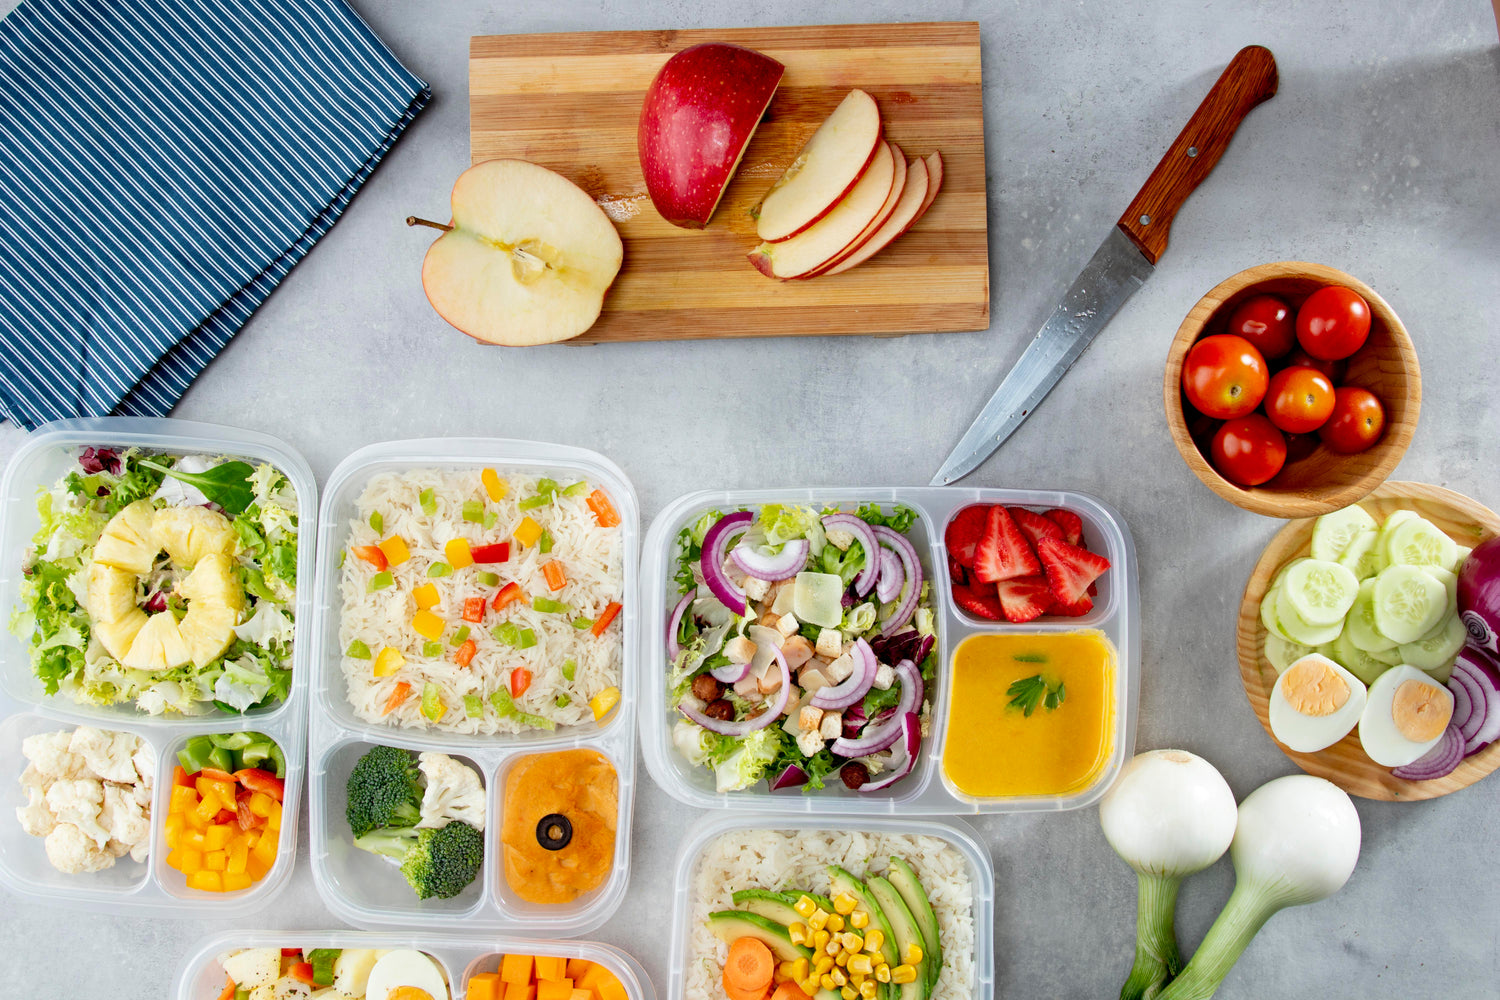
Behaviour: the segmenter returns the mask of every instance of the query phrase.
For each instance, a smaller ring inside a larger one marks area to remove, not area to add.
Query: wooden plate
[[[1364,755],[1356,730],[1333,746],[1313,754],[1293,752],[1277,742],[1285,754],[1305,772],[1329,780],[1351,794],[1373,800],[1404,801],[1434,798],[1464,788],[1500,767],[1500,740],[1464,760],[1455,771],[1441,778],[1419,782],[1402,780]],[[1269,698],[1278,674],[1263,655],[1267,632],[1259,617],[1260,602],[1276,572],[1289,560],[1309,554],[1314,518],[1291,520],[1267,545],[1247,582],[1237,622],[1237,647],[1241,677],[1248,700],[1263,727],[1273,740],[1268,715]],[[1460,493],[1430,485],[1405,482],[1388,482],[1371,492],[1360,504],[1379,522],[1398,509],[1412,509],[1449,535],[1457,544],[1470,547],[1500,532],[1500,516]]]

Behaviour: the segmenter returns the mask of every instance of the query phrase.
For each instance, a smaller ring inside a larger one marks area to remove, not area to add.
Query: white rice
[[[601,528],[583,496],[554,496],[552,503],[523,512],[517,502],[536,495],[536,476],[501,474],[509,492],[499,502],[488,499],[478,469],[458,472],[431,469],[373,477],[359,498],[357,519],[351,522],[342,566],[340,648],[344,653],[357,638],[375,654],[388,645],[401,650],[406,662],[394,675],[376,679],[372,660],[342,656],[348,699],[358,718],[371,722],[472,734],[517,733],[526,727],[511,718],[499,718],[489,699],[492,693],[508,686],[512,669],[525,666],[532,673],[532,684],[517,701],[518,708],[565,726],[593,720],[589,698],[620,682],[623,643],[618,620],[600,637],[570,624],[576,618],[596,619],[611,601],[622,600],[624,556],[621,527]],[[426,576],[430,565],[448,560],[443,545],[460,536],[473,546],[510,540],[508,562],[472,566],[437,579]],[[353,546],[374,544],[395,534],[405,541],[412,557],[390,568],[395,585],[370,593],[375,567],[347,550]],[[410,626],[416,610],[413,588],[434,583],[441,600],[431,611],[447,621],[440,656],[424,657],[425,638]],[[515,580],[530,599],[543,596],[571,605],[569,613],[542,613],[518,602],[497,613],[488,604],[501,586]],[[554,540],[549,554],[516,544],[511,534],[525,515],[537,522]],[[534,631],[537,645],[519,650],[492,637],[490,630],[504,620]],[[420,693],[428,681],[438,683],[447,712],[434,724],[420,713]],[[450,638],[466,623],[478,649],[468,668],[456,665]],[[493,529],[462,519],[463,503],[478,499],[499,517]],[[550,591],[540,566],[554,558],[564,566],[567,582],[560,591]],[[462,621],[463,601],[471,596],[486,599],[484,620],[477,624]],[[413,691],[389,716],[380,714],[396,685],[405,680]],[[466,717],[463,696],[478,695],[484,704],[484,717]],[[434,490],[435,514],[424,514],[418,497],[426,489]],[[482,586],[476,574],[486,571],[500,575],[498,586]],[[382,530],[378,535],[368,523],[373,512],[381,514]],[[565,679],[562,666],[571,659],[576,665],[573,680]],[[570,703],[558,708],[556,699],[565,693]],[[573,484],[572,478],[558,477],[561,488]]]
[[[828,865],[837,864],[858,877],[885,873],[892,855],[903,858],[914,868],[938,918],[943,967],[932,995],[935,1000],[966,1000],[975,994],[975,934],[973,916],[973,888],[967,860],[957,849],[938,837],[820,830],[810,831],[744,830],[725,834],[705,847],[695,878],[695,901],[690,922],[689,955],[685,972],[685,1000],[723,1000],[722,974],[729,947],[713,935],[706,921],[711,912],[735,908],[732,893],[744,889],[800,890],[829,895]]]

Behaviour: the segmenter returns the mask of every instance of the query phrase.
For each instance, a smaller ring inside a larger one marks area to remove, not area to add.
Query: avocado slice
[[[899,893],[887,879],[880,877],[871,877],[865,882],[869,893],[880,905],[894,934],[899,959],[903,962],[910,946],[914,945],[922,951],[923,959],[915,965],[916,979],[910,984],[896,984],[898,1000],[926,1000],[930,993],[929,970],[924,938],[916,920]]]
[[[902,897],[922,933],[925,957],[927,965],[929,993],[934,989],[942,967],[942,949],[937,919],[929,899],[916,874],[908,862],[903,858],[891,857],[887,879]]]
[[[840,866],[831,864],[828,869],[830,877],[830,896],[836,896],[840,893],[847,893],[856,899],[855,913],[862,911],[870,917],[866,928],[880,929],[884,939],[881,952],[888,964],[893,967],[899,963],[894,932],[880,904],[868,891],[866,885]],[[879,995],[890,1000],[895,1000],[899,988],[893,984],[882,984]]]
[[[730,945],[739,938],[749,937],[766,944],[778,961],[794,961],[800,958],[812,959],[812,949],[792,943],[788,927],[762,915],[739,910],[728,910],[711,913],[708,918],[709,929],[721,940]]]
[[[815,894],[796,891],[783,892],[761,889],[745,889],[733,893],[732,898],[736,906],[748,912],[760,915],[789,927],[795,923],[806,923],[806,919],[795,910],[795,904],[802,895],[807,895],[820,907],[829,912],[834,911],[830,899]]]

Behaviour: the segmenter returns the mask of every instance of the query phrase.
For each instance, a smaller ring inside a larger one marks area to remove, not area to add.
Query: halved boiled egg
[[[1418,668],[1408,665],[1398,665],[1380,674],[1369,689],[1367,703],[1359,724],[1360,741],[1367,755],[1381,766],[1397,767],[1412,763],[1437,744],[1453,715],[1453,697],[1446,687]]]
[[[1272,690],[1269,705],[1270,726],[1276,739],[1293,751],[1309,753],[1324,749],[1338,742],[1358,725],[1367,703],[1366,687],[1350,671],[1327,657],[1314,653],[1298,658],[1282,672]]]
[[[376,961],[370,971],[365,994],[366,1000],[450,1000],[446,978],[438,965],[423,953],[409,949],[397,949],[386,953]]]

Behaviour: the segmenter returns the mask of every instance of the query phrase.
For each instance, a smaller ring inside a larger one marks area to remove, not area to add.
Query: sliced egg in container
[[[1421,670],[1409,665],[1398,665],[1382,673],[1369,688],[1367,702],[1359,724],[1360,741],[1367,755],[1378,764],[1388,767],[1399,767],[1412,763],[1437,744],[1452,718],[1453,697],[1446,687]]]
[[[450,1000],[446,978],[438,965],[423,953],[408,948],[388,951],[378,959],[370,971],[365,994],[366,1000]]]
[[[1324,749],[1338,742],[1358,725],[1367,705],[1366,688],[1358,678],[1342,666],[1325,656],[1314,653],[1299,658],[1280,674],[1273,688],[1269,702],[1269,719],[1272,732],[1278,741],[1293,751],[1309,753]]]

